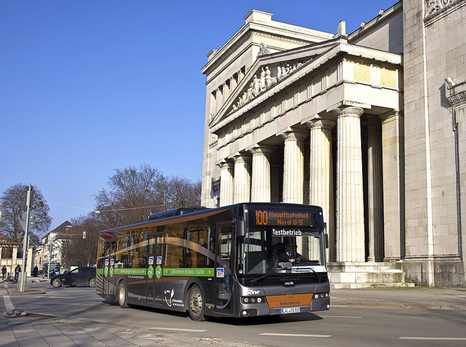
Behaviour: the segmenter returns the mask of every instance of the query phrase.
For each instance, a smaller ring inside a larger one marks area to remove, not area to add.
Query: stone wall
[[[436,286],[440,285],[461,286],[465,285],[464,272],[464,252],[460,239],[465,228],[458,223],[461,214],[457,213],[458,199],[456,172],[455,137],[452,109],[446,98],[445,89],[445,79],[449,77],[456,81],[466,80],[466,68],[464,57],[466,53],[465,36],[465,1],[442,1],[435,5],[436,1],[404,0],[403,4],[404,20],[404,69],[406,184],[406,260],[407,277],[423,285]]]

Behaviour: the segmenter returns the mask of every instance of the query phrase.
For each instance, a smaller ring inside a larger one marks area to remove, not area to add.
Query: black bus
[[[181,208],[151,215],[148,222],[101,231],[97,257],[97,294],[105,298],[115,300],[123,308],[133,305],[139,305],[178,311],[188,311],[192,320],[203,320],[205,316],[226,317],[244,317],[300,313],[330,309],[329,282],[326,269],[325,250],[327,245],[322,211],[320,207],[296,204],[274,203],[242,203],[212,209],[198,208]]]

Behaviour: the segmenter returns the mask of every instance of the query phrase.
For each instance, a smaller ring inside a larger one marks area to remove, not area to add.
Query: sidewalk
[[[357,289],[333,289],[331,292],[331,306],[369,306],[388,307],[411,308],[442,309],[466,309],[466,288],[439,288],[413,287],[411,288],[379,288]]]
[[[166,346],[201,347],[217,345],[228,347],[260,347],[252,344],[224,340],[207,336],[202,330],[202,326],[190,333],[175,333],[171,331],[167,332],[160,330],[104,324],[92,321],[80,319],[73,319],[47,315],[39,312],[34,313],[28,312],[26,316],[21,316],[22,309],[16,308],[18,315],[11,318],[0,318],[0,343],[1,347],[20,346],[30,347],[69,346],[115,347],[138,346]],[[0,314],[14,310],[9,296],[39,294],[45,292],[37,289],[27,289],[23,294],[18,291],[15,284],[9,284],[7,289],[1,283],[0,290]]]
[[[207,346],[216,345],[233,347],[248,346],[253,345],[222,340],[217,338],[211,338],[198,331],[189,335],[145,329],[131,327],[131,328],[98,323],[79,319],[71,319],[46,315],[38,312],[34,313],[27,312],[28,315],[11,318],[0,318],[0,334],[3,346],[23,346],[32,347],[53,346],[154,346]],[[345,289],[336,289],[331,291],[331,306],[367,306],[413,308],[446,309],[466,309],[466,288],[430,288],[416,287],[410,288]],[[37,290],[27,288],[25,293],[20,293],[10,284],[8,290],[1,285],[0,290],[0,313],[12,308],[10,296],[37,294]]]

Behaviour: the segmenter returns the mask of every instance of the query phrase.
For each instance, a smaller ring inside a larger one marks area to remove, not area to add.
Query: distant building
[[[50,263],[58,263],[62,264],[62,256],[63,244],[70,238],[68,230],[73,227],[69,221],[65,221],[56,228],[51,231],[46,235],[42,237],[40,245],[36,246],[35,251],[35,266],[36,266],[46,274]]]
[[[377,14],[351,33],[346,32],[345,22],[335,23],[336,33],[329,33],[274,21],[271,13],[253,10],[246,15],[244,24],[220,49],[211,51],[202,70],[207,79],[204,143],[202,204],[208,207],[221,206],[239,202],[289,202],[320,205],[324,208],[330,242],[329,254],[331,283],[354,287],[378,284],[403,284],[407,281],[429,286],[465,286],[465,257],[466,159],[466,0],[403,0]]]
[[[14,270],[18,264],[23,267],[22,257],[22,253],[21,251],[23,246],[21,243],[17,243],[13,242],[11,238],[1,233],[0,234],[0,269],[5,265],[9,274],[14,273]],[[28,255],[28,259],[31,259],[33,252],[32,248],[29,248]],[[24,270],[29,273],[31,270],[30,265]],[[31,262],[29,261],[26,263],[31,264]]]

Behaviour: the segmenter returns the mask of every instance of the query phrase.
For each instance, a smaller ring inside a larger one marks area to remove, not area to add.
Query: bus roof
[[[299,207],[302,208],[304,207],[318,209],[322,211],[321,207],[316,206],[291,203],[273,203],[255,202],[253,203],[239,203],[215,208],[195,207],[197,208],[181,208],[166,211],[154,214],[149,217],[149,221],[103,230],[100,232],[100,236],[105,239],[112,239],[114,232],[135,229],[147,228],[162,225],[166,225],[186,222],[215,215],[230,210],[234,213],[241,207],[247,206],[254,207],[260,207],[264,206],[275,207],[288,207],[295,208]],[[182,213],[177,214],[172,211],[177,211]],[[188,212],[191,209],[193,212]]]
[[[191,213],[199,211],[202,211],[208,209],[205,207],[180,207],[182,208],[171,209],[173,210],[168,210],[152,214],[149,216],[148,220],[154,220],[159,219],[166,218],[179,215]]]

